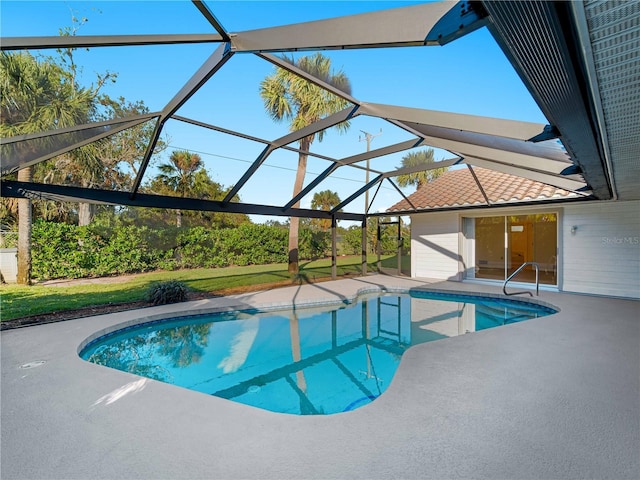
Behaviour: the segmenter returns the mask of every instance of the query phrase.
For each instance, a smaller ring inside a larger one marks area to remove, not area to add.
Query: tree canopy
[[[261,83],[260,92],[265,109],[272,119],[277,122],[288,121],[290,131],[297,131],[349,106],[349,102],[282,68],[276,68],[275,72],[266,77]],[[301,57],[296,60],[291,56],[283,56],[284,60],[346,93],[351,93],[350,83],[345,73],[340,70],[334,71],[331,65],[331,60],[320,53]],[[312,134],[301,139],[298,166],[293,189],[293,197],[300,193],[303,187],[307,161],[307,152],[317,135],[318,141],[322,141],[326,131],[322,130],[316,134]],[[299,219],[295,217],[290,219],[289,242],[289,272],[298,273],[298,241]],[[342,132],[349,128],[349,121],[338,124],[335,128]],[[294,208],[299,207],[299,202],[295,202]]]
[[[417,190],[427,183],[432,181],[440,176],[448,170],[448,168],[441,168],[426,170],[408,174],[400,175],[397,178],[398,184],[403,187],[414,185]],[[434,150],[430,148],[428,149],[410,152],[403,156],[401,167],[397,168],[410,167],[417,167],[423,165],[428,168],[435,162],[434,157]]]
[[[341,200],[337,192],[329,190],[323,190],[325,191],[316,192],[313,196],[311,203],[311,208],[317,210],[322,210],[329,211],[340,204]],[[324,231],[328,231],[331,226],[331,221],[328,219],[312,219],[312,225],[318,226]]]

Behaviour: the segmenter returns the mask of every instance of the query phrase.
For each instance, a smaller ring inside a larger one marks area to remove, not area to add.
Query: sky
[[[482,28],[445,46],[390,48],[358,50],[325,51],[335,69],[341,69],[350,78],[353,97],[363,101],[541,123],[546,124],[546,120],[487,29]],[[3,0],[0,4],[0,25],[3,36],[56,36],[61,28],[72,25],[72,16],[86,19],[76,35],[162,34],[167,33],[216,33],[190,1],[55,1]],[[214,51],[219,44],[131,47],[106,47],[76,50],[75,57],[82,70],[82,82],[86,85],[95,82],[97,73],[114,72],[118,74],[116,83],[105,86],[103,93],[133,101],[142,100],[153,111],[160,111]],[[288,123],[275,123],[265,112],[259,93],[260,81],[275,70],[271,64],[251,54],[235,54],[176,114],[269,140],[288,134]],[[239,0],[208,2],[209,8],[227,31],[234,32],[406,6],[424,2],[393,1],[319,2],[305,1],[249,2]],[[225,186],[234,185],[265,146],[170,119],[162,132],[170,147],[155,161],[163,162],[174,149],[186,149],[200,154],[211,177]],[[346,135],[331,130],[322,143],[315,141],[310,151],[339,159],[366,151],[363,131],[375,135],[370,148],[379,148],[412,138],[410,134],[381,119],[359,116],[353,120]],[[291,198],[298,154],[279,150],[274,152],[240,191],[242,202],[282,206]],[[344,199],[365,184],[365,171],[343,166],[302,200],[302,207],[308,208],[314,191],[331,189]],[[370,211],[382,211],[402,198],[387,182],[375,196]],[[400,166],[403,152],[372,160],[371,168],[387,171]],[[310,158],[305,184],[329,166],[327,161]],[[361,213],[364,209],[363,195],[344,210]],[[452,158],[450,153],[436,150],[436,159]],[[55,55],[54,50],[31,53]],[[157,172],[151,167],[145,181]],[[409,187],[403,190],[409,195],[415,188]]]

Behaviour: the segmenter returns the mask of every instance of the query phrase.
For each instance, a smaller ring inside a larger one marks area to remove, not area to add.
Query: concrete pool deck
[[[499,294],[501,289],[492,286],[376,275],[117,313],[7,331],[1,333],[1,479],[125,479],[239,479],[366,478],[370,479],[479,478],[505,479],[640,478],[640,302],[542,291],[538,299],[561,308],[556,315],[415,346],[406,352],[389,388],[373,403],[351,412],[325,416],[294,416],[273,413],[85,362],[78,357],[78,347],[97,332],[143,317],[153,318],[178,312],[325,302],[352,297],[363,287],[415,288],[423,286],[454,291]],[[46,363],[26,369],[21,367],[40,360]]]

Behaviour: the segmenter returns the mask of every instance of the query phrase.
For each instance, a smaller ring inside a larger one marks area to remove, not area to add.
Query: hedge
[[[32,234],[33,277],[39,279],[76,278],[140,272],[162,269],[226,267],[224,266],[278,263],[287,263],[288,230],[281,227],[258,224],[243,224],[234,228],[154,228],[132,225],[101,225],[77,226],[39,220],[33,223]],[[324,257],[329,252],[330,236],[327,232],[300,229],[300,259],[310,259]]]

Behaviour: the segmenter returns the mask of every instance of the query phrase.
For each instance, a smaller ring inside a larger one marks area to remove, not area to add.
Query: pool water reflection
[[[552,309],[522,302],[465,296],[412,292],[411,294],[367,295],[348,305],[286,311],[243,311],[185,318],[148,324],[110,334],[91,343],[81,352],[82,358],[98,364],[276,412],[295,414],[329,414],[353,410],[372,402],[388,387],[404,352],[412,345],[455,336],[554,313]]]

